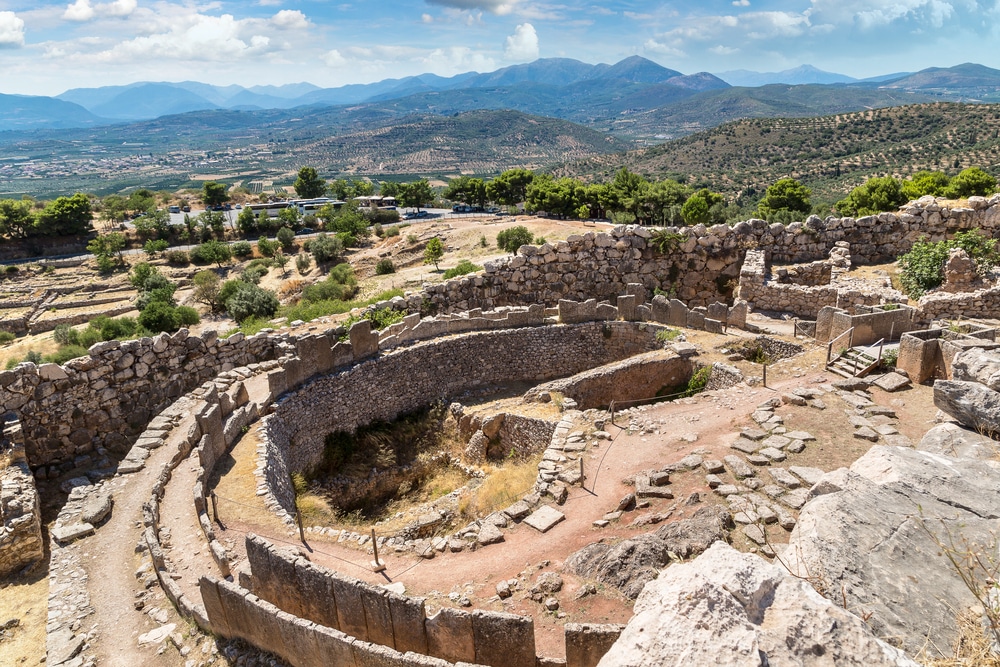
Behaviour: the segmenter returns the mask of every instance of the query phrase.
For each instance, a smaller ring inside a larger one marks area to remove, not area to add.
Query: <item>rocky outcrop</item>
[[[667,524],[653,532],[623,540],[615,544],[595,543],[587,546],[573,554],[566,560],[566,568],[580,576],[598,581],[616,588],[631,599],[637,598],[646,584],[657,578],[659,571],[676,558],[684,559],[701,553],[716,541],[726,539],[731,520],[727,511],[718,507],[705,507],[698,510],[692,518]]]
[[[980,348],[972,348],[963,351],[956,355],[952,362],[952,376],[954,380],[978,382],[995,391],[1000,391],[1000,354],[995,350],[988,351]]]
[[[25,462],[17,461],[0,470],[0,579],[12,574],[25,567],[42,559],[44,555],[41,528],[39,498],[32,475]]]
[[[1000,393],[978,382],[937,380],[934,384],[933,398],[935,406],[954,418],[961,424],[969,428],[985,434],[1000,434]]]
[[[635,615],[598,665],[602,667],[697,665],[730,666],[839,665],[916,667],[917,663],[875,637],[861,619],[820,596],[807,582],[754,555],[739,552],[723,542],[717,542],[694,561],[672,565],[645,588],[634,606]]]
[[[975,605],[976,601],[945,554],[943,546],[956,549],[961,563],[965,552],[983,547],[995,554],[995,534],[1000,516],[1000,472],[987,462],[960,459],[903,448],[875,446],[849,468],[826,474],[811,490],[817,496],[805,505],[782,558],[791,571],[815,583],[827,596],[866,618],[876,635],[915,654],[925,647],[948,652],[957,634],[956,615]]]
[[[1000,451],[1000,442],[951,422],[947,422],[938,425],[929,430],[917,445],[917,449],[925,452],[959,458],[978,459],[994,459]]]

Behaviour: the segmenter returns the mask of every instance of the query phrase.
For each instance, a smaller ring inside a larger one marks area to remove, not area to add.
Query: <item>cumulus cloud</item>
[[[709,49],[710,52],[717,55],[724,56],[732,55],[739,52],[738,48],[731,47],[723,45],[718,45]]]
[[[539,56],[539,42],[537,34],[533,26],[529,23],[525,23],[517,26],[513,35],[507,36],[505,44],[504,55],[507,60],[518,61],[528,61],[537,59]]]
[[[109,49],[95,54],[98,61],[113,62],[123,58],[136,59],[196,60],[224,62],[263,53],[273,49],[271,41],[258,21],[236,20],[232,15],[226,14],[217,17],[197,14],[188,17],[186,21],[175,24],[168,31],[133,38],[120,43]]]
[[[423,23],[428,24],[433,23],[434,19],[430,14],[425,13],[421,15],[421,19]]]
[[[481,10],[500,15],[510,14],[519,0],[425,0],[430,4],[453,8],[463,10]]]
[[[137,9],[137,0],[115,0],[111,2],[92,5],[90,0],[77,0],[73,3],[68,5],[62,16],[64,20],[83,22],[102,16],[115,17],[128,17]]]
[[[876,29],[887,25],[909,21],[920,27],[942,27],[945,23],[962,21],[961,13],[969,17],[981,16],[982,10],[977,2],[966,0],[863,0],[812,0],[812,10],[814,14],[821,15],[824,20],[837,25],[855,25],[863,29]]]
[[[9,11],[0,11],[0,48],[18,48],[24,46],[24,21],[13,12]]]
[[[304,14],[298,10],[281,10],[271,18],[271,23],[276,27],[283,29],[305,29],[309,27],[310,23]]]
[[[733,6],[742,7],[747,7],[751,4],[749,0],[733,0],[732,3]]]

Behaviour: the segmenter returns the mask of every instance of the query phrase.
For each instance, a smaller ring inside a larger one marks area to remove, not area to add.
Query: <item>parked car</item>
[[[181,208],[176,205],[172,205],[168,207],[168,209],[169,213],[176,214],[174,213],[179,213],[181,212]]]
[[[306,227],[301,229],[300,229],[294,234],[299,235],[303,235],[310,234],[314,233],[314,229]]]
[[[189,205],[183,205],[181,209],[183,213],[188,213],[192,210],[191,209]]]

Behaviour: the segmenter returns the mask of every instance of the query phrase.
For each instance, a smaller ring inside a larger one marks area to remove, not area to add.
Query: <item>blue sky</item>
[[[444,0],[326,2],[303,0],[251,0],[247,2],[180,0],[77,0],[66,2],[0,0],[0,92],[54,95],[71,88],[153,81],[194,80],[217,84],[277,84],[307,81],[325,87],[431,72],[447,76],[466,71],[485,71],[542,57],[568,57],[590,62],[614,62],[636,53],[684,73],[741,69],[776,71],[808,63],[823,69],[858,77],[974,62],[1000,69],[1000,0],[722,0],[663,2],[622,1]]]

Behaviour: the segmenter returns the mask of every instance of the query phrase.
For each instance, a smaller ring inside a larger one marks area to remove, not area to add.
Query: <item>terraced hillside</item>
[[[800,179],[812,188],[815,196],[833,201],[870,176],[888,174],[903,176],[921,169],[954,170],[975,165],[1000,175],[1000,105],[965,105],[950,102],[897,107],[811,118],[744,119],[667,143],[617,156],[606,156],[565,164],[557,170],[559,174],[606,178],[622,165],[649,176],[686,175],[694,182],[705,183],[732,196],[761,191],[776,180],[788,176]]]

